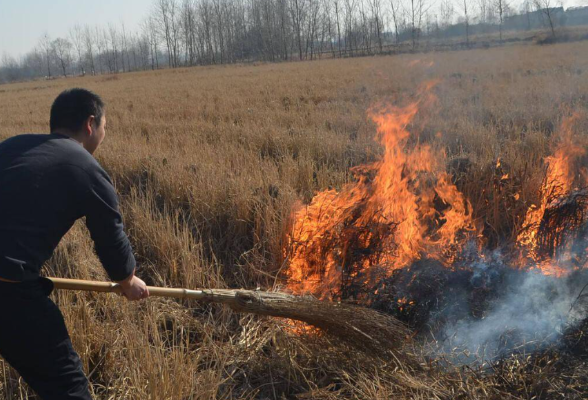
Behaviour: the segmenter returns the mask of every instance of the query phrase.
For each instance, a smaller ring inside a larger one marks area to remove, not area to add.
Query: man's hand
[[[144,299],[149,297],[149,292],[147,287],[144,281],[137,277],[133,274],[123,281],[118,282],[122,290],[121,294],[125,296],[128,300],[133,301]]]

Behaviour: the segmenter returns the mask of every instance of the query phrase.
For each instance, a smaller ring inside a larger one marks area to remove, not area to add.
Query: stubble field
[[[32,82],[0,86],[0,140],[21,133],[47,133],[49,109],[54,98],[67,87],[85,87],[101,95],[107,104],[107,138],[96,156],[115,181],[126,226],[139,262],[139,275],[154,286],[282,289],[287,265],[284,250],[292,210],[298,202],[308,203],[317,191],[340,187],[353,179],[350,168],[376,160],[382,153],[368,110],[381,104],[406,105],[425,82],[436,81],[433,92],[437,98],[414,121],[421,133],[418,140],[444,151],[448,160],[465,159],[474,166],[460,184],[490,245],[518,235],[530,204],[538,202],[538,190],[545,173],[544,158],[552,153],[561,121],[575,113],[575,129],[585,140],[588,126],[588,44],[583,42],[542,47],[532,46],[297,63],[194,68]],[[547,398],[582,398],[588,378],[585,361],[577,360],[564,368],[556,356],[514,358],[484,370],[440,365],[429,358],[419,368],[365,355],[322,335],[299,333],[283,321],[238,314],[222,306],[156,299],[131,304],[114,295],[57,292],[52,295],[61,308],[97,399],[316,399]],[[105,280],[84,224],[79,222],[64,240],[46,269],[47,275]],[[518,199],[508,202],[496,194],[494,176],[488,171],[499,159],[516,179]],[[10,399],[33,398],[15,373],[0,360],[0,397]],[[423,354],[424,347],[416,345],[413,352]]]

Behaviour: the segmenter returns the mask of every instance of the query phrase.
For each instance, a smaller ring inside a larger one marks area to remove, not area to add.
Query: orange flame
[[[452,268],[458,255],[469,240],[477,237],[472,219],[471,205],[459,191],[446,171],[446,156],[443,152],[419,140],[415,118],[421,108],[431,105],[436,99],[430,94],[436,83],[432,82],[423,88],[414,102],[403,107],[383,106],[373,108],[368,114],[376,126],[376,138],[384,148],[382,159],[351,169],[355,180],[339,190],[328,190],[318,193],[306,207],[300,207],[294,212],[292,230],[288,236],[285,254],[289,262],[287,273],[289,289],[296,293],[311,293],[323,299],[338,299],[353,296],[362,298],[383,279],[423,258],[435,259],[448,268]],[[588,181],[588,171],[578,168],[580,159],[586,155],[585,147],[578,144],[578,138],[573,135],[573,127],[578,114],[562,122],[559,142],[553,155],[546,158],[546,176],[540,188],[540,204],[529,207],[516,243],[521,252],[519,267],[527,269],[535,269],[547,275],[562,276],[570,271],[561,261],[570,261],[574,257],[571,251],[563,255],[552,252],[566,247],[567,227],[559,222],[559,207],[567,201],[578,185],[585,186]],[[496,163],[496,171],[501,171],[497,182],[502,184],[513,179],[509,173],[502,172],[500,158]],[[397,303],[403,308],[410,306],[412,299],[400,298]],[[583,224],[586,218],[576,217],[575,224]],[[545,255],[545,242],[552,253]],[[520,193],[514,193],[514,200],[519,201]],[[588,197],[584,194],[584,203],[588,206]]]
[[[544,224],[546,213],[551,207],[557,207],[558,203],[576,189],[575,185],[579,184],[585,186],[588,181],[586,177],[586,170],[577,168],[579,159],[586,155],[586,149],[578,143],[577,137],[574,136],[573,126],[580,115],[577,113],[563,121],[560,130],[560,140],[553,155],[546,157],[545,162],[547,167],[546,174],[540,189],[540,204],[530,206],[526,214],[522,232],[517,236],[517,243],[523,251],[523,257],[522,262],[524,266],[528,266],[528,260],[535,264],[532,267],[547,275],[562,276],[568,274],[569,270],[558,265],[558,260],[553,259],[552,255],[548,256],[542,255],[539,235],[542,223]],[[551,227],[554,235],[562,236],[564,227],[558,226]],[[553,247],[560,247],[564,243],[554,243]],[[570,257],[570,254],[564,254],[562,258]]]
[[[370,286],[397,269],[405,267],[424,256],[437,259],[449,267],[469,232],[473,230],[469,204],[451,181],[445,169],[445,156],[443,152],[434,150],[430,145],[417,143],[409,130],[421,105],[434,99],[429,93],[435,83],[426,86],[417,101],[405,107],[384,107],[372,110],[370,116],[377,126],[377,137],[385,149],[382,159],[368,165],[357,167],[352,170],[356,181],[343,187],[341,191],[329,190],[317,194],[308,206],[299,209],[295,214],[287,254],[290,264],[287,272],[289,288],[297,293],[312,293],[322,298],[332,299],[344,296],[343,289],[351,285]]]

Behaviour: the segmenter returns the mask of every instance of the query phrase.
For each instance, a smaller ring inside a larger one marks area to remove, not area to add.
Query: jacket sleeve
[[[118,198],[110,178],[106,172],[101,168],[89,175],[90,181],[86,194],[85,207],[86,224],[94,241],[96,253],[112,281],[120,281],[130,276],[136,265],[130,242],[123,229],[122,217],[119,211]]]

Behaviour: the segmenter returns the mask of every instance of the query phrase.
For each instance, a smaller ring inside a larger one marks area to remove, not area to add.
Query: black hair
[[[84,123],[90,116],[94,116],[97,124],[100,124],[104,113],[104,103],[98,95],[88,90],[79,88],[64,90],[54,101],[50,113],[50,130],[53,132],[58,129],[64,129],[75,132],[81,129]]]

